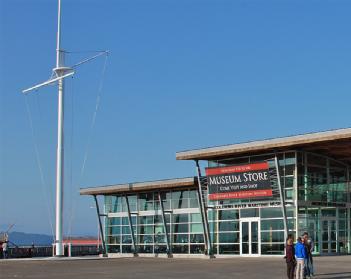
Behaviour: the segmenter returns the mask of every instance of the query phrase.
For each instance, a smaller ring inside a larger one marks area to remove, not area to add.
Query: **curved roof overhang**
[[[351,165],[351,128],[342,129],[313,133],[263,140],[220,146],[177,152],[176,157],[177,160],[218,160],[243,156],[278,152],[290,150],[298,150],[312,152],[327,156]]]
[[[161,191],[167,189],[174,189],[194,187],[197,183],[196,179],[193,176],[188,178],[181,178],[162,180],[153,181],[145,182],[141,182],[121,184],[84,188],[80,189],[80,195],[103,195],[124,194],[128,194],[138,192],[142,192],[156,190]]]

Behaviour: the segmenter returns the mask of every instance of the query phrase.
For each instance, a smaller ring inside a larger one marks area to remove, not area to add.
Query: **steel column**
[[[350,205],[351,201],[350,202],[351,195],[351,189],[350,172],[350,168],[351,167],[347,166],[347,176],[346,174],[347,182],[347,205],[348,203],[347,210],[347,220],[348,238],[348,252],[350,255],[351,251],[351,213]]]
[[[129,200],[127,195],[125,195],[125,198],[128,212],[128,216],[129,226],[131,234],[133,250],[134,250],[134,254],[137,254],[136,244],[134,232],[131,216],[130,206],[129,204]]]
[[[100,232],[102,243],[103,254],[106,254],[107,252],[105,240],[102,224],[101,220],[100,216],[101,218],[100,210],[98,202],[96,195],[93,195],[95,201],[97,213],[97,215],[99,223]]]
[[[295,197],[294,203],[295,209],[295,235],[298,236],[298,227],[299,229],[298,220],[298,201],[299,197],[298,188],[299,190],[298,179],[299,175],[298,170],[298,157],[299,155],[303,156],[303,153],[295,152],[295,174],[294,179]]]
[[[198,188],[197,194],[202,220],[203,227],[204,233],[204,237],[207,253],[208,255],[212,255],[212,249],[210,237],[209,232],[209,227],[207,215],[207,210],[205,206],[202,194],[201,174],[201,171],[198,160],[195,160],[197,172]]]
[[[158,196],[160,204],[160,208],[161,208],[163,224],[166,237],[167,247],[167,254],[170,258],[170,256],[172,253],[170,244],[169,233],[167,229],[166,216],[165,218],[164,206],[162,201],[161,194],[162,193],[158,192]]]
[[[280,194],[280,198],[284,222],[284,227],[285,239],[287,239],[288,233],[289,233],[287,220],[286,209],[285,200],[285,196],[282,188],[281,181],[279,161],[277,156],[275,153],[275,163],[277,174],[277,180]]]

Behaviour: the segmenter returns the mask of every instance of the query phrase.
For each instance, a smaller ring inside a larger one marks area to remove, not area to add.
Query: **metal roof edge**
[[[89,187],[85,188],[80,188],[79,195],[95,195],[112,193],[116,192],[131,192],[147,190],[151,190],[157,188],[168,188],[195,185],[196,181],[195,182],[195,177],[187,177],[183,178],[179,178],[159,180],[142,182],[127,183],[102,186]]]
[[[185,160],[200,159],[206,157],[218,155],[224,155],[231,152],[233,153],[238,152],[263,150],[277,146],[277,147],[292,146],[299,144],[324,141],[343,138],[351,138],[351,128],[342,128],[336,129],[323,131],[319,132],[314,132],[283,137],[251,141],[234,144],[223,145],[191,150],[176,152],[176,160]]]

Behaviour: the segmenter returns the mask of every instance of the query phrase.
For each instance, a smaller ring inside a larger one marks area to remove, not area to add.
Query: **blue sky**
[[[350,1],[199,1],[192,0],[162,1],[62,0],[62,47],[70,51],[110,50],[100,106],[88,151],[88,159],[82,176],[80,172],[89,136],[89,130],[104,62],[101,58],[80,68],[74,78],[66,81],[66,145],[65,232],[70,231],[74,234],[96,234],[96,218],[92,198],[78,196],[78,189],[82,187],[195,175],[193,163],[174,160],[176,151],[350,126],[351,70]],[[0,229],[15,222],[14,229],[29,232],[51,233],[50,220],[54,223],[53,214],[55,167],[57,93],[54,85],[24,97],[21,90],[49,78],[55,63],[57,2],[52,0],[0,0],[0,6],[0,118]],[[42,186],[33,143],[37,144],[45,181]],[[91,53],[69,54],[67,63],[77,62]],[[33,140],[26,104],[26,98],[32,118],[35,136]]]

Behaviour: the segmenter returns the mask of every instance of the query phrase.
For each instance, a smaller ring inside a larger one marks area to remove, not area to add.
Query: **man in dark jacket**
[[[286,247],[286,255],[287,271],[287,275],[288,279],[293,279],[294,277],[294,273],[296,264],[295,255],[295,249],[294,247],[292,238],[288,238],[287,240]]]

